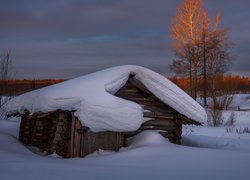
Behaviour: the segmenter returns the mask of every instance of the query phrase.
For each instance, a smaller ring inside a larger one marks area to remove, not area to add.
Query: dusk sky
[[[163,74],[169,75],[170,72],[168,67],[174,57],[170,47],[170,41],[168,28],[170,18],[174,16],[177,4],[182,0],[44,0],[40,1],[36,0],[0,0],[0,49],[10,49],[12,54],[14,69],[16,73],[16,78],[40,79],[51,78],[68,79],[116,65],[133,64],[144,66],[152,69]],[[229,28],[231,41],[234,43],[233,54],[234,62],[231,67],[231,72],[243,75],[250,75],[250,0],[205,0],[205,8],[209,10],[209,13],[213,14],[218,10],[222,11],[223,19],[223,25]]]

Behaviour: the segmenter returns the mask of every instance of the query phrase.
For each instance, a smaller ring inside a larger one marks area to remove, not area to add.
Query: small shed
[[[167,138],[173,143],[181,144],[182,124],[194,124],[199,125],[206,120],[206,114],[202,107],[193,100],[181,90],[162,76],[148,69],[137,66],[120,66],[95,73],[79,78],[48,87],[25,94],[13,99],[8,106],[9,115],[17,115],[21,116],[21,120],[19,136],[20,141],[25,145],[35,147],[41,152],[48,155],[55,153],[65,158],[74,157],[83,157],[100,149],[118,151],[122,146],[126,146],[126,138],[133,136],[145,130],[155,130]],[[103,91],[96,91],[98,87],[103,87]],[[75,85],[82,82],[82,86]],[[78,93],[84,93],[83,97]]]

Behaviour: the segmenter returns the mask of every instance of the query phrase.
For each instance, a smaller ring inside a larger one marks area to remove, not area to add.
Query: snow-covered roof
[[[64,110],[75,110],[75,114],[83,124],[95,132],[106,131],[133,131],[139,128],[143,121],[143,110],[141,106],[134,102],[130,101],[114,96],[114,95],[127,81],[130,74],[133,74],[135,78],[141,82],[149,91],[165,103],[180,113],[191,119],[204,123],[207,118],[206,112],[201,106],[182,90],[163,76],[144,67],[128,65],[111,68],[90,74],[70,80],[23,94],[11,100],[7,105],[8,113],[23,113],[27,111],[31,113],[40,112],[51,112],[59,109]]]

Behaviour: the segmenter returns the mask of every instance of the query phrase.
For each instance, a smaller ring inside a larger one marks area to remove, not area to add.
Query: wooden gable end
[[[126,84],[115,94],[116,96],[135,102],[140,105],[141,105],[144,110],[144,114],[143,112],[145,122],[142,125],[138,130],[134,132],[126,133],[126,137],[132,136],[144,130],[156,130],[165,137],[169,139],[171,142],[179,144],[181,140],[182,128],[182,121],[180,118],[180,114],[175,110],[161,101],[149,91],[147,89],[145,86],[133,77],[130,77]]]

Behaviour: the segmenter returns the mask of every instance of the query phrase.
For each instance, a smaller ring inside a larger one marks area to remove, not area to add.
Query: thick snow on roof
[[[180,113],[192,119],[202,123],[206,121],[207,118],[206,113],[202,107],[188,95],[167,79],[161,75],[148,69],[142,67],[129,65],[111,68],[77,78],[54,85],[23,94],[11,100],[7,108],[9,113],[23,113],[27,110],[32,113],[37,112],[51,112],[59,109],[66,110],[75,110],[75,114],[83,124],[95,132],[110,130],[111,131],[132,131],[138,129],[143,122],[143,110],[139,104],[117,97],[113,95],[125,84],[131,74],[135,75],[135,78],[145,85],[147,89],[153,93],[157,97]]]

